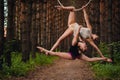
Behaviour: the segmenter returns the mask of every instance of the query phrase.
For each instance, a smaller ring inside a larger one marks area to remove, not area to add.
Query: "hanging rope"
[[[84,5],[85,6],[74,10],[75,11],[79,11],[83,9],[83,8],[88,6],[92,0],[90,0]],[[60,6],[64,7],[64,5],[58,0],[57,0]]]

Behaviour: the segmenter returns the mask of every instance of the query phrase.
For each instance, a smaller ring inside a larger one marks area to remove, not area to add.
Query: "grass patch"
[[[119,80],[120,78],[120,65],[106,64],[96,64],[92,66],[92,68],[96,75],[96,79],[99,80]]]
[[[35,57],[34,59],[30,57],[30,60],[29,61],[25,63],[21,61],[22,57],[23,56],[19,53],[13,52],[12,55],[12,63],[11,67],[9,67],[5,64],[3,64],[3,69],[4,70],[0,71],[0,79],[2,79],[6,77],[8,78],[9,77],[14,76],[19,77],[20,76],[24,76],[31,70],[35,69],[36,66],[40,66],[52,64],[55,59],[58,59],[56,57],[50,56],[45,56],[47,55],[37,53],[36,55],[36,59]]]
[[[111,63],[105,63],[97,62],[91,63],[93,71],[94,71],[96,76],[96,80],[120,80],[120,41],[116,42],[114,42],[110,44],[102,43],[99,45],[100,49],[102,52],[106,57],[110,57],[109,45],[110,46],[112,46],[112,51],[113,49],[112,53],[113,52],[111,56],[113,59],[113,64]]]

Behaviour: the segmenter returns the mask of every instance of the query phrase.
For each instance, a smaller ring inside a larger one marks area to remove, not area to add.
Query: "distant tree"
[[[100,0],[100,38],[102,42],[105,41],[105,30],[106,32],[105,27],[105,16],[106,18],[105,13],[106,10],[105,5],[105,0]]]
[[[103,41],[106,42],[111,42],[112,37],[111,39],[112,33],[112,0],[106,0],[108,1],[103,0],[100,0],[100,14],[101,12],[100,17],[100,24],[101,30],[100,28],[101,38],[102,43]]]
[[[2,69],[3,58],[2,57],[3,53],[4,39],[4,0],[1,0],[0,3],[0,69]]]
[[[15,7],[15,0],[8,0],[7,4],[8,2],[8,16],[7,29],[7,39],[8,41],[14,39],[15,26],[14,21],[15,9],[14,11]]]
[[[21,13],[22,11],[21,18],[21,32],[22,46],[22,60],[25,62],[29,60],[30,52],[30,33],[31,19],[31,0],[26,0],[24,1],[25,0],[21,1]]]
[[[32,8],[32,22],[31,26],[32,24],[31,29],[31,46],[32,56],[34,59],[36,50],[37,42],[37,34],[38,32],[36,19],[37,17],[37,12],[36,12],[38,8],[37,7],[37,2],[34,2],[32,6],[31,4]]]
[[[15,30],[15,38],[20,40],[21,39],[20,36],[20,14],[21,10],[20,5],[20,0],[16,0],[15,7],[15,12],[16,10],[15,15],[15,27],[16,25]]]
[[[120,41],[120,0],[114,0],[116,1],[112,1],[112,31],[113,37],[112,38],[113,40],[111,41]]]
[[[107,37],[106,35],[107,39],[107,42],[110,43],[112,42],[112,0],[108,0],[107,3],[107,9],[108,7],[107,16],[107,27],[106,25],[107,29]]]
[[[12,47],[11,44],[11,42],[14,38],[15,25],[14,24],[14,12],[15,14],[14,9],[14,4],[15,6],[14,2],[16,1],[12,0],[7,0],[8,2],[7,1],[8,5],[8,16],[7,29],[7,33],[6,40],[8,43],[6,44],[10,47],[6,47],[10,49],[7,49],[7,50],[5,54],[5,60],[8,66],[12,65],[11,64],[11,54],[12,50],[9,48]]]

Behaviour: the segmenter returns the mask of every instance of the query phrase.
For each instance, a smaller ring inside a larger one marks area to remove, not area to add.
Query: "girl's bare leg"
[[[67,37],[73,34],[73,30],[70,28],[69,28],[62,34],[63,35],[59,37],[59,38],[50,50],[51,51],[53,51],[61,42],[63,40]]]
[[[62,40],[64,40],[64,39],[72,34],[73,34],[73,29],[72,29],[68,27],[68,28],[62,35],[61,37],[60,35],[60,37],[53,46],[50,50],[51,51],[52,51],[59,45]],[[59,8],[61,10],[62,9],[66,10],[70,10],[70,13],[68,19],[68,25],[73,24],[71,23],[75,23],[75,13],[73,12],[74,8],[75,7],[68,6],[70,7],[66,7],[56,6],[58,10]]]
[[[66,59],[72,59],[72,57],[69,53],[65,52],[56,52],[50,51],[46,49],[41,47],[36,47],[42,52],[44,52],[54,56],[56,56]]]
[[[80,59],[90,62],[101,61],[99,60],[106,61],[108,59],[106,58],[98,57],[90,58],[86,56],[83,54],[82,54]]]
[[[69,25],[76,22],[75,17],[75,11],[74,13],[75,7],[71,6],[65,6],[67,7],[59,6],[54,6],[59,10],[66,10],[70,11],[68,19],[68,25]]]
[[[76,19],[75,16],[76,18],[75,13],[74,11],[70,11],[68,19],[68,26],[71,24],[76,22]]]

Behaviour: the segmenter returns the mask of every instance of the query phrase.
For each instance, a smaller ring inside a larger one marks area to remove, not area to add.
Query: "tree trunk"
[[[26,2],[28,1],[23,1],[21,4],[22,15],[21,16],[21,31],[22,45],[22,61],[26,62],[27,61],[29,60],[30,52],[30,28],[29,30],[30,26],[30,22],[29,24],[30,19],[29,16],[30,18],[28,11],[29,13],[28,2],[30,1]]]
[[[8,19],[7,32],[7,39],[8,41],[14,39],[15,26],[14,23],[14,14],[15,14],[14,10],[15,6],[14,2],[16,1],[13,0],[8,0]]]
[[[46,38],[47,40],[46,35],[46,10],[47,12],[46,6],[46,2],[43,2],[42,5],[42,18],[41,31],[41,45],[46,48],[47,44],[46,43]]]
[[[2,69],[3,59],[2,54],[3,56],[3,52],[4,46],[3,48],[4,44],[4,0],[1,0],[0,3],[0,71]]]
[[[16,7],[15,20],[15,27],[16,25],[15,30],[15,35],[16,39],[20,40],[20,15],[21,9],[20,4],[21,6],[20,0],[17,0],[16,2],[16,6],[14,7]]]
[[[38,34],[37,29],[36,23],[37,25],[36,20],[36,9],[37,11],[36,7],[37,3],[36,5],[37,1],[36,3],[34,1],[33,5],[33,9],[32,12],[33,10],[32,14],[33,12],[32,20],[32,24],[31,37],[31,41],[32,45],[31,43],[32,51],[32,56],[34,59],[36,50],[37,42],[37,32]]]
[[[113,10],[112,15],[112,28],[113,38],[112,36],[113,41],[120,41],[120,5],[119,7],[120,3],[120,0],[115,0],[114,2],[113,0],[112,12]]]
[[[107,15],[107,26],[106,26],[108,31],[107,32],[108,36],[107,34],[107,40],[108,38],[107,42],[110,43],[112,42],[112,0],[107,0],[107,5],[108,3],[107,8],[108,8]]]
[[[14,12],[15,14],[14,9],[14,2],[16,1],[12,0],[8,0],[8,17],[7,30],[7,40],[6,38],[8,47],[6,48],[10,48],[14,46],[11,46],[12,42],[12,41],[14,38],[15,27],[14,22]],[[8,49],[8,50],[5,54],[5,58],[6,56],[5,60],[8,66],[12,65],[11,64],[11,54],[12,50]]]
[[[100,35],[101,41],[104,41],[104,32],[103,34],[104,30],[103,30],[105,26],[104,25],[104,17],[103,19],[104,15],[105,9],[104,11],[105,4],[104,0],[100,0],[100,27],[101,27],[100,31]]]

